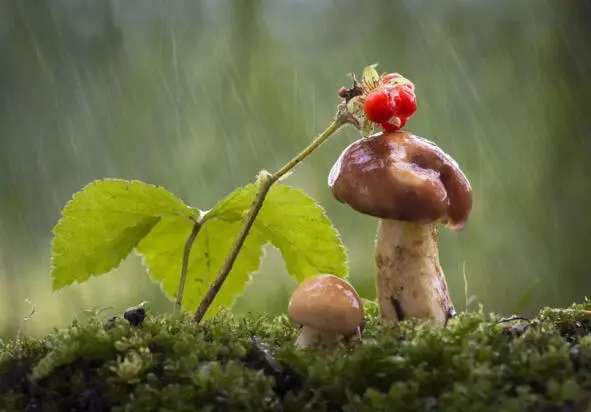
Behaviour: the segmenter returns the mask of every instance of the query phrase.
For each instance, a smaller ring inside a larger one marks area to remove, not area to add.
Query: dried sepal
[[[380,81],[380,76],[376,69],[379,64],[373,64],[364,68],[362,75],[362,81],[361,81],[363,89],[364,94],[368,93],[375,89],[379,85]]]

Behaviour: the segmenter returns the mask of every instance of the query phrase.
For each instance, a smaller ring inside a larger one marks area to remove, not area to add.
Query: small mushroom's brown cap
[[[293,322],[302,325],[333,332],[347,336],[353,334],[362,323],[364,318],[364,313],[361,299],[353,286],[343,279],[330,274],[320,274],[304,280],[293,293],[289,302],[288,313]]]
[[[433,142],[404,131],[379,133],[359,140],[346,147],[329,173],[328,183],[335,198],[340,201],[346,203],[359,212],[383,219],[391,219],[420,224],[439,222],[456,231],[462,230],[465,226],[472,206],[472,193],[470,183],[453,158],[444,152]]]

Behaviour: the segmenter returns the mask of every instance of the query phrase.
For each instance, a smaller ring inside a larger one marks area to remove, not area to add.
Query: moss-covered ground
[[[196,326],[188,316],[148,316],[140,326],[133,326],[121,317],[108,323],[97,318],[78,323],[41,339],[26,337],[0,343],[0,411],[376,411],[588,411],[591,400],[591,318],[582,309],[591,309],[589,302],[566,309],[544,308],[535,319],[507,321],[481,311],[460,314],[443,329],[433,329],[424,324],[407,322],[391,327],[381,326],[372,304],[367,306],[368,318],[362,340],[342,344],[336,349],[298,350],[292,345],[299,331],[285,318],[255,317],[237,318],[225,312]]]

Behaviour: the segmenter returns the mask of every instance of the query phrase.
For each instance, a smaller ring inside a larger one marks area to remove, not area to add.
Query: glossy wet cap
[[[329,173],[328,183],[335,198],[340,201],[346,203],[359,212],[383,219],[390,219],[422,224],[439,222],[456,231],[462,230],[466,225],[472,205],[472,193],[470,183],[459,167],[455,160],[430,141],[405,131],[379,133],[359,140],[346,147]]]
[[[288,314],[294,323],[301,325],[334,332],[347,336],[353,334],[363,322],[364,314],[362,302],[356,290],[345,280],[330,274],[320,274],[303,281],[293,293],[289,303]]]

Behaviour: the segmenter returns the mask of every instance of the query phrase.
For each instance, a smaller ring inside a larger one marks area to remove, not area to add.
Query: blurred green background
[[[509,313],[517,309],[529,314],[546,305],[567,305],[591,295],[591,219],[591,140],[589,134],[591,102],[591,8],[586,0],[365,1],[259,0],[110,0],[2,0],[0,12],[0,337],[17,333],[38,334],[63,325],[86,309],[98,305],[113,305],[117,311],[148,299],[156,311],[171,311],[172,305],[149,279],[134,255],[111,273],[52,294],[50,286],[49,255],[52,228],[69,196],[95,178],[110,177],[137,179],[164,186],[194,206],[207,209],[237,186],[251,182],[259,169],[275,170],[300,150],[332,120],[339,87],[350,85],[346,74],[378,61],[380,71],[399,71],[416,83],[419,109],[406,129],[435,141],[458,161],[473,185],[475,203],[467,229],[459,234],[441,231],[441,258],[457,310],[466,308],[465,276],[472,309],[481,302],[487,310]],[[327,173],[341,150],[358,136],[351,128],[326,143],[285,182],[302,188],[321,203],[341,233],[350,255],[351,280],[365,298],[374,298],[372,249],[377,221],[354,212],[334,200],[326,186]],[[255,311],[283,312],[295,284],[287,274],[279,254],[269,247],[262,267],[235,306],[236,312]],[[29,298],[37,311],[29,321],[22,320],[30,311]]]

